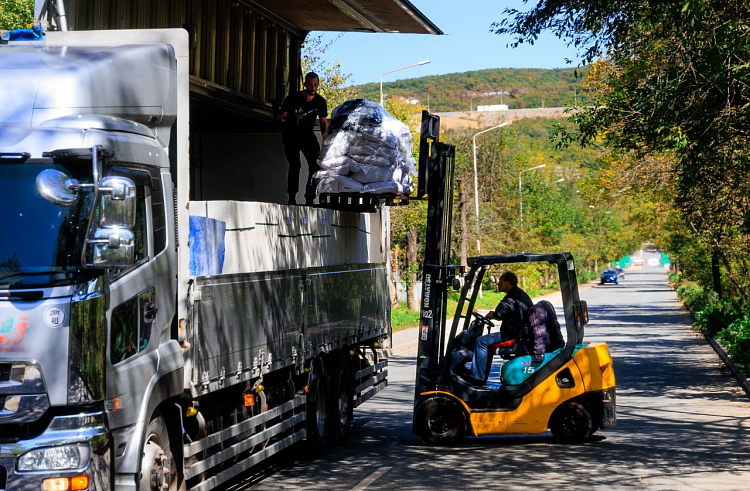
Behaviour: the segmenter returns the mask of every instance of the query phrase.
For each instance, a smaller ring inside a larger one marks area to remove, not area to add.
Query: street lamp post
[[[519,172],[519,190],[520,212],[520,222],[521,230],[523,230],[523,203],[522,180],[522,175],[523,173],[546,167],[546,164],[542,164],[528,169],[523,170]]]
[[[473,158],[475,202],[475,210],[477,229],[477,255],[481,255],[480,229],[479,224],[479,213],[478,190],[477,154],[477,149],[476,140],[477,136],[495,129],[497,129],[507,125],[509,123],[503,123],[476,133],[473,137]]]
[[[381,107],[384,103],[383,84],[383,76],[394,72],[413,67],[418,66],[424,65],[430,63],[430,59],[424,60],[419,62],[395,69],[387,71],[381,74],[380,79],[380,101]]]

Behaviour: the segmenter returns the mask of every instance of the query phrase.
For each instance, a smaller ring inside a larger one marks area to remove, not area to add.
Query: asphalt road
[[[550,435],[470,438],[451,448],[424,447],[411,432],[415,356],[397,356],[390,358],[389,387],[355,411],[355,421],[346,446],[329,449],[323,456],[306,460],[283,454],[231,489],[240,490],[404,490],[569,489],[575,486],[582,489],[715,490],[750,490],[750,401],[723,367],[717,355],[691,325],[691,321],[668,286],[666,273],[660,268],[645,268],[636,272],[628,272],[619,285],[583,287],[581,297],[589,302],[590,322],[586,327],[586,341],[607,341],[613,358],[617,382],[618,422],[613,429],[597,433],[591,441],[578,445],[554,444]]]

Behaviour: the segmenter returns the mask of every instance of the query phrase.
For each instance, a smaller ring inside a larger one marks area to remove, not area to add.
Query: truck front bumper
[[[43,480],[54,478],[69,478],[87,475],[89,484],[87,490],[102,491],[113,489],[111,469],[112,457],[110,435],[104,422],[103,412],[54,417],[44,432],[35,438],[5,444],[0,440],[0,469],[0,490],[27,491],[41,491]],[[31,450],[35,449],[70,444],[89,446],[88,459],[79,468],[67,470],[43,471],[18,471],[18,457]],[[5,473],[7,482],[2,481]],[[0,438],[3,432],[0,426]]]

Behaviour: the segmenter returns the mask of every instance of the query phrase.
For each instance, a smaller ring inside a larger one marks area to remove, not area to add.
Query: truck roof
[[[18,45],[0,47],[0,84],[3,88],[3,103],[0,107],[0,133],[8,133],[11,128],[39,129],[43,128],[96,129],[134,133],[142,136],[157,137],[164,147],[168,144],[169,130],[176,116],[176,96],[170,86],[175,76],[175,57],[171,46],[154,44],[107,47],[52,46],[37,44],[28,46]],[[122,76],[135,73],[139,76]]]
[[[443,34],[443,32],[412,4],[407,0],[308,0],[304,2],[294,2],[274,0],[255,0],[255,3],[305,31],[338,31],[383,32],[426,34]]]

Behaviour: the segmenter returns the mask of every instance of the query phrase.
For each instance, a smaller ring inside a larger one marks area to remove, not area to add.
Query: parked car
[[[618,278],[624,278],[625,276],[625,270],[622,268],[615,268],[615,270],[617,273]]]
[[[610,283],[618,284],[618,274],[616,270],[612,269],[607,269],[602,272],[601,277],[601,284]]]

